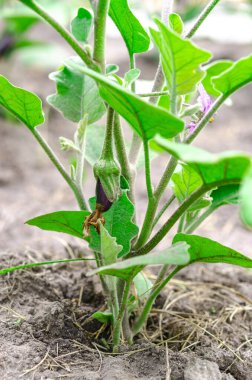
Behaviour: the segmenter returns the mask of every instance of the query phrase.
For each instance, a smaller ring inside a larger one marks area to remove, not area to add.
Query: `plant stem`
[[[128,192],[129,197],[133,204],[135,203],[134,188],[133,189],[134,178],[134,174],[130,166],[124,141],[124,138],[121,126],[119,114],[115,113],[114,118],[114,138],[115,146],[117,153],[118,160],[120,164],[121,170],[121,174],[125,177],[129,184],[129,194]]]
[[[189,135],[185,141],[185,143],[189,144],[197,137],[200,132],[208,123],[211,118],[216,112],[224,102],[226,99],[226,97],[222,95],[220,96],[219,96],[213,104],[209,111],[206,113],[197,126],[193,133]]]
[[[68,30],[61,25],[52,17],[39,5],[34,1],[32,0],[18,0],[22,3],[31,9],[36,13],[56,30],[63,38],[73,49],[79,56],[88,67],[96,71],[99,70],[97,66],[89,55],[88,53],[69,32]]]
[[[149,150],[148,141],[146,140],[144,140],[143,145],[144,146],[145,166],[146,185],[148,197],[148,198],[151,202],[153,199],[153,193],[151,177],[150,159],[149,154]]]
[[[118,347],[119,349],[121,331],[122,323],[127,306],[127,303],[131,285],[131,280],[133,279],[129,278],[125,283],[125,284],[121,301],[118,315],[116,320],[115,323],[113,331],[113,352],[118,352]]]
[[[158,91],[158,92],[142,93],[137,94],[138,96],[143,97],[156,97],[165,96],[169,95],[169,92],[167,91]]]
[[[108,107],[107,114],[106,132],[105,135],[101,157],[106,157],[110,156],[113,157],[113,129],[114,117],[115,111],[110,107]]]
[[[185,227],[185,233],[187,234],[191,234],[202,222],[216,210],[216,208],[211,206],[203,213],[193,222]]]
[[[154,228],[164,213],[175,199],[176,199],[175,195],[172,195],[167,201],[162,208],[158,214],[155,218],[153,224],[153,228]]]
[[[105,53],[106,31],[106,22],[110,4],[110,0],[98,0],[98,2],[97,7],[95,12],[94,33],[94,50],[93,57],[94,61],[98,64],[103,74],[104,72],[105,74]]]
[[[152,250],[164,237],[188,208],[199,198],[208,191],[216,187],[233,184],[241,182],[239,180],[232,179],[234,180],[219,181],[206,185],[204,185],[198,189],[187,198],[175,211],[162,227],[145,246],[134,252],[134,256],[146,254]]]
[[[160,292],[164,287],[171,279],[181,268],[179,266],[174,269],[164,281],[155,288],[148,298],[142,311],[140,315],[137,319],[132,328],[133,336],[137,334],[142,329],[146,322],[149,314],[151,310],[153,304],[156,298]]]
[[[86,210],[87,206],[83,196],[82,192],[68,174],[56,155],[55,154],[52,150],[48,144],[41,135],[36,129],[32,129],[31,132],[45,152],[51,161],[60,173],[67,183],[72,190],[75,196],[79,206],[81,210]]]
[[[199,16],[195,24],[194,25],[186,35],[185,37],[187,38],[191,38],[199,28],[207,17],[215,7],[220,1],[221,0],[212,0],[203,10],[201,14]]]

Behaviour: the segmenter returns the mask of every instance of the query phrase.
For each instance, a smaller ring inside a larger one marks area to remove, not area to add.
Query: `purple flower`
[[[203,113],[207,113],[211,107],[212,106],[212,102],[211,98],[206,91],[201,82],[198,86],[199,95],[200,95],[197,100],[201,105],[201,110]]]
[[[188,130],[189,134],[193,133],[196,127],[197,126],[195,122],[192,121],[186,125],[186,129]]]

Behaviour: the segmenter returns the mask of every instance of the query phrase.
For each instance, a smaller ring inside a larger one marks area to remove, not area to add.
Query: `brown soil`
[[[102,336],[108,337],[110,333],[99,324],[88,318],[104,304],[98,284],[85,277],[87,269],[83,264],[61,265],[17,272],[1,278],[0,307],[0,378],[4,380],[23,379],[136,379],[169,379],[169,367],[171,380],[252,380],[252,333],[251,329],[252,307],[252,272],[224,265],[196,265],[186,270],[170,284],[165,293],[157,300],[146,331],[138,338],[133,347],[123,346],[120,355],[111,355],[103,345]],[[0,231],[1,267],[27,262],[75,257],[85,248],[76,240],[59,234],[45,232],[24,225],[24,221],[34,216],[52,211],[75,208],[74,199],[59,175],[55,171],[25,128],[13,126],[1,119],[0,180]],[[234,106],[219,112],[214,122],[195,143],[212,151],[221,151],[227,149],[242,149],[251,152],[252,134],[248,127],[248,121],[251,114],[251,87],[244,89],[234,97]],[[197,232],[251,255],[251,235],[240,223],[237,207],[224,207],[209,219]],[[2,65],[1,72],[14,82],[40,94],[44,98],[55,90],[44,72],[39,70],[29,72],[30,83],[27,83],[27,70],[15,62],[11,65]],[[59,152],[56,136],[63,135],[71,138],[75,127],[53,111],[45,107],[45,111],[50,118],[50,124],[41,128],[52,146]],[[214,46],[215,57],[238,58],[250,51],[250,47],[235,48],[231,46]],[[141,172],[138,178],[138,217],[142,218],[146,205],[146,195],[144,189],[144,176]],[[153,163],[152,175],[156,181],[160,176],[167,158]],[[93,196],[94,186],[91,170],[87,167],[86,171],[88,196]],[[149,61],[141,60],[140,64],[147,74],[145,79],[149,79],[154,69]],[[118,61],[117,46],[111,46],[111,61]],[[120,54],[121,64],[125,67],[125,57]]]
[[[172,380],[228,379],[247,380],[251,379],[252,367],[251,363],[252,331],[251,327],[252,293],[252,274],[243,270],[220,265],[195,266],[185,271],[175,280],[171,282],[165,293],[157,301],[150,318],[147,329],[136,341],[133,347],[123,346],[120,355],[111,355],[103,344],[102,337],[109,337],[110,332],[105,330],[102,325],[89,317],[103,306],[103,298],[96,284],[89,278],[85,278],[86,265],[69,265],[61,264],[53,267],[41,268],[16,272],[11,275],[0,278],[1,293],[0,320],[0,378],[6,380],[21,378],[28,379],[62,379],[66,378],[81,379],[165,379],[170,368]],[[4,266],[25,261],[50,259],[48,253],[41,253],[28,250],[24,252],[14,253],[7,252],[1,255],[1,260]],[[68,255],[63,250],[53,257],[62,258]]]

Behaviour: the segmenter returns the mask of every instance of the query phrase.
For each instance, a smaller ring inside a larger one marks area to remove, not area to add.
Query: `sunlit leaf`
[[[167,85],[171,96],[183,95],[195,90],[197,83],[199,83],[206,73],[200,68],[201,64],[206,63],[211,57],[211,53],[199,48],[190,41],[183,38],[164,25],[161,21],[157,20],[156,21],[159,31],[151,29],[151,35],[160,52],[162,61],[162,65],[166,79]]]
[[[115,263],[117,259],[118,255],[121,251],[123,247],[122,246],[117,244],[116,239],[115,237],[110,236],[110,235],[104,226],[100,223],[100,231],[101,251],[101,255],[103,259],[105,265],[109,265]]]
[[[77,16],[72,20],[71,25],[71,30],[74,36],[77,40],[81,42],[85,42],[88,40],[92,25],[93,20],[93,16],[92,15],[87,9],[83,8],[79,8]]]
[[[181,18],[178,14],[174,13],[171,13],[169,16],[169,22],[170,28],[174,31],[179,34],[182,34],[183,32],[184,27],[183,22]]]
[[[190,165],[200,175],[203,182],[206,185],[221,182],[223,186],[226,182],[231,183],[232,181],[239,182],[250,166],[251,162],[251,158],[246,153],[230,151],[218,154],[213,154],[199,148],[185,144],[179,144],[162,139],[160,142],[156,141],[159,146],[180,160]]]
[[[244,255],[236,251],[217,242],[207,238],[195,235],[178,234],[173,238],[173,243],[177,244],[178,243],[184,242],[189,245],[189,252],[190,260],[188,265],[196,262],[219,263],[227,263],[242,266],[240,267],[252,268],[252,260]]]
[[[17,87],[13,86],[4,76],[0,75],[0,105],[2,106],[16,117],[22,122],[31,130],[44,122],[44,117],[42,109],[42,103],[40,99],[36,95],[32,93]]]
[[[97,85],[94,80],[80,71],[75,69],[75,67],[70,63],[78,63],[79,66],[85,68],[83,62],[77,57],[71,57],[66,60],[61,68],[56,72],[50,74],[50,78],[56,82],[57,93],[48,97],[47,100],[51,105],[63,113],[64,117],[74,122],[78,122],[83,118],[84,114],[88,114],[89,123],[93,123],[101,118],[105,112],[106,109],[103,100],[101,99]]]
[[[130,55],[137,53],[141,53],[147,51],[150,44],[150,40],[149,36],[144,29],[129,7],[127,0],[111,0],[110,3],[109,15],[112,19],[119,30],[123,38],[128,50]]]
[[[241,188],[240,198],[241,206],[241,216],[243,223],[249,227],[252,227],[252,168],[247,174],[244,179]]]
[[[206,75],[202,82],[203,85],[206,91],[209,95],[215,96],[219,96],[220,92],[215,89],[213,84],[212,81],[213,78],[220,75],[227,70],[233,65],[233,61],[227,60],[221,60],[219,61],[215,61],[206,67]]]
[[[131,277],[135,277],[145,266],[150,265],[169,265],[167,264],[183,266],[188,263],[190,258],[188,254],[188,244],[181,244],[175,245],[161,252],[151,253],[147,255],[134,257],[108,266],[101,267],[91,272],[90,275],[97,273],[109,275],[118,277],[122,278],[126,280]]]
[[[98,73],[95,72],[84,67],[73,63],[74,68],[80,70],[80,76],[83,73],[88,75],[97,81],[100,85],[100,93],[104,100],[123,117],[127,120],[134,130],[144,139],[151,139],[157,134],[159,134],[167,139],[175,136],[183,130],[184,122],[180,119],[174,116],[162,108],[153,105],[149,103],[127,90]]]
[[[140,69],[136,68],[134,69],[132,69],[127,72],[126,73],[124,77],[125,86],[126,88],[130,86],[133,83],[139,78],[141,72]]]
[[[248,84],[252,81],[252,54],[250,56],[243,58],[236,62],[227,70],[223,73],[217,77],[212,79],[212,83],[213,83],[216,90],[222,93],[225,98],[229,97],[233,93],[240,88]]]
[[[48,214],[42,215],[34,218],[27,221],[26,224],[30,225],[35,226],[43,230],[53,231],[60,232],[75,236],[83,239],[83,223],[86,216],[90,214],[88,211],[59,211]]]
[[[184,201],[189,196],[202,185],[203,182],[200,175],[192,168],[190,166],[182,164],[180,167],[172,176],[173,187],[173,191],[176,197],[179,201],[180,203]]]

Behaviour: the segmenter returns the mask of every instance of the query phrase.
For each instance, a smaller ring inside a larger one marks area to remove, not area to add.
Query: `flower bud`
[[[99,179],[102,187],[98,186],[98,192],[102,189],[108,201],[112,203],[117,200],[117,199],[120,194],[120,170],[117,164],[113,158],[107,159],[100,158],[94,166],[94,175],[98,182]]]

